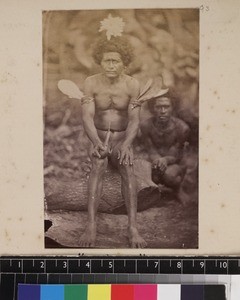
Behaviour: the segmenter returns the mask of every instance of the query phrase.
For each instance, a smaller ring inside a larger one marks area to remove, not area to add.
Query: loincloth
[[[121,144],[125,137],[125,134],[126,130],[116,130],[110,129],[110,136],[108,144],[110,148],[110,149],[114,149],[116,146]],[[102,130],[97,128],[98,135],[102,142],[104,143],[106,136],[108,132],[108,130]]]

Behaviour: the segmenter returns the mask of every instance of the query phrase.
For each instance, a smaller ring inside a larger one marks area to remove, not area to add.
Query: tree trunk
[[[58,210],[87,211],[87,206],[88,194],[87,179],[79,181],[71,182],[55,182],[50,189],[52,190],[50,194],[46,196],[46,202],[47,210]],[[138,201],[138,211],[143,211],[153,206],[159,200],[160,196],[158,187],[151,179],[151,164],[145,160],[139,159],[134,160],[134,172],[136,177]],[[113,170],[107,170],[103,182],[103,195],[102,195],[98,211],[107,213],[120,214],[125,214],[126,210],[125,203],[121,195],[121,180],[119,174]]]

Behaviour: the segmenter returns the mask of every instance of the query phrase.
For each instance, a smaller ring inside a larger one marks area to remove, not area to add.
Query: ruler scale
[[[6,257],[0,257],[0,299],[9,300],[17,300],[17,285],[21,283],[38,284],[70,284],[83,283],[87,284],[94,283],[134,283],[151,282],[156,283],[163,282],[167,276],[181,276],[185,274],[201,274],[199,275],[222,274],[229,275],[236,274],[240,275],[239,257],[199,257],[195,258],[191,257],[149,257],[145,256],[135,257],[107,257],[59,256],[39,257],[41,256],[29,257]]]
[[[8,273],[19,274],[23,273],[48,274],[71,274],[77,273],[88,274],[118,274],[122,273],[135,274],[190,274],[240,274],[239,257],[197,257],[196,259],[192,257],[110,257],[86,257],[82,258],[70,256],[71,257],[54,256],[50,257],[22,257],[0,257],[0,273]]]

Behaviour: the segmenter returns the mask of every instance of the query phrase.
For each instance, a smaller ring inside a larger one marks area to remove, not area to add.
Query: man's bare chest
[[[97,90],[94,94],[95,103],[97,111],[98,110],[106,110],[110,109],[123,110],[127,110],[130,101],[130,97],[128,93],[123,89],[122,91],[118,88],[114,90],[112,87],[112,89],[108,88],[109,89]]]
[[[178,138],[177,133],[176,131],[168,131],[166,132],[155,129],[150,132],[151,139],[154,145],[158,148],[162,148],[162,147],[166,148],[166,147],[168,148],[177,143]]]

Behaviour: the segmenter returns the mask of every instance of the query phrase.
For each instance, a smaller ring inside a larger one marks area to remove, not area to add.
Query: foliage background
[[[170,10],[151,9],[153,10],[123,10],[59,11],[49,11],[43,13],[43,61],[45,141],[45,166],[47,175],[70,176],[74,175],[75,171],[81,171],[78,160],[82,156],[87,156],[86,149],[87,145],[81,125],[81,106],[78,100],[70,100],[57,89],[57,81],[64,78],[72,80],[81,88],[85,78],[99,71],[99,67],[94,62],[91,56],[91,45],[99,35],[100,21],[107,17],[110,12],[114,16],[121,16],[125,23],[124,33],[133,45],[135,53],[135,59],[129,67],[127,72],[138,79],[142,85],[151,77],[159,88],[163,85],[173,87],[178,96],[177,115],[186,121],[192,129],[192,144],[197,146],[198,134],[198,91],[199,77],[198,62],[199,40],[199,10],[184,9]],[[142,117],[146,115],[143,108]]]

